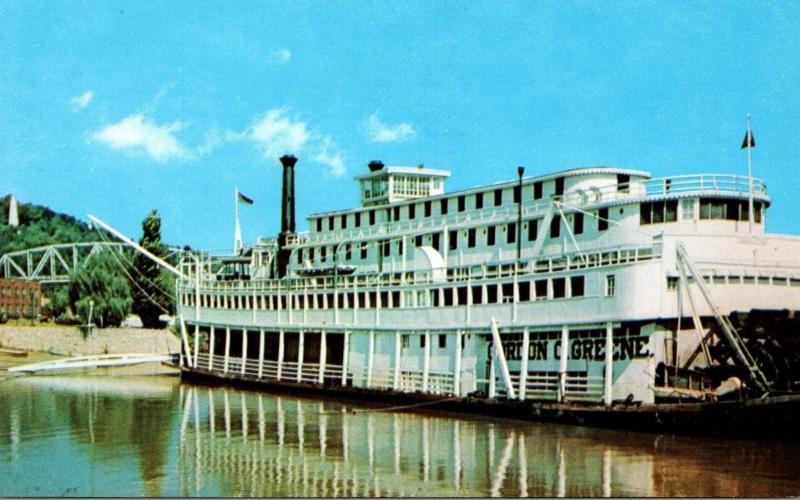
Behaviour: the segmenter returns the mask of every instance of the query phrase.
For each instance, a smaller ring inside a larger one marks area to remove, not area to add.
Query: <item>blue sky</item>
[[[755,176],[765,179],[774,202],[767,220],[770,232],[800,234],[800,181],[797,167],[800,149],[800,5],[796,2],[444,2],[281,2],[1,1],[0,9],[0,191],[86,219],[91,212],[131,236],[140,237],[142,220],[153,207],[161,213],[164,240],[207,250],[233,247],[233,194],[236,186],[256,203],[241,209],[243,239],[275,235],[279,229],[280,169],[277,157],[286,152],[298,155],[296,196],[299,229],[305,229],[304,215],[359,205],[354,176],[364,172],[369,161],[450,169],[449,191],[515,178],[518,164],[531,176],[579,166],[606,165],[649,170],[655,177],[707,172],[747,175],[746,153],[740,149],[748,114],[753,114]]]

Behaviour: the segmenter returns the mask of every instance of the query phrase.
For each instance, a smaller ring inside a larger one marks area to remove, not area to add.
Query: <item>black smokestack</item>
[[[285,155],[280,158],[283,168],[282,191],[281,220],[281,231],[278,237],[277,271],[279,279],[286,276],[291,254],[291,250],[287,248],[287,240],[289,236],[295,233],[295,214],[294,191],[294,167],[297,161],[297,157],[290,155]]]
[[[285,155],[280,158],[283,169],[282,194],[281,217],[281,234],[293,234],[295,231],[295,207],[294,184],[294,167],[297,161],[297,157],[290,155]]]

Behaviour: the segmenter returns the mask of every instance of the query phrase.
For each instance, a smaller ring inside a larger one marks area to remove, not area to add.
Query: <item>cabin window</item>
[[[310,261],[314,261],[315,257],[315,251],[314,247],[312,247],[308,249],[308,258]]]
[[[584,229],[584,214],[580,212],[576,212],[574,215],[574,234],[577,235],[582,234]]]
[[[516,243],[517,230],[517,226],[516,223],[511,223],[507,224],[507,243],[510,244]]]
[[[482,294],[483,289],[481,285],[472,286],[472,304],[483,304],[483,292]]]
[[[560,216],[554,215],[551,221],[550,228],[550,238],[558,238],[560,235]]]
[[[420,335],[420,348],[425,348],[426,344],[426,339],[427,335]]]
[[[468,240],[467,244],[468,248],[474,248],[476,245],[476,229],[474,228],[469,228],[467,234]]]
[[[396,206],[394,207],[393,208],[393,220],[395,221],[399,221],[400,219],[400,206]]]
[[[320,249],[320,258],[321,262],[325,262],[325,261],[327,257],[327,248],[326,246],[322,246]]]
[[[605,296],[611,297],[615,295],[615,274],[606,275],[605,292]]]
[[[518,183],[513,189],[513,199],[514,203],[520,203],[521,200],[520,191],[521,186]]]
[[[695,216],[695,199],[685,199],[681,200],[681,204],[682,220],[694,220]]]
[[[482,209],[483,207],[483,203],[484,193],[480,192],[475,194],[475,209]]]
[[[553,294],[553,299],[564,298],[566,295],[566,279],[562,277],[560,278],[552,278]]]
[[[416,247],[420,247],[423,246],[423,235],[416,235],[414,241],[415,241],[415,245]]]
[[[496,230],[495,226],[488,226],[487,229],[487,246],[491,246],[495,245],[496,231]]]
[[[415,210],[416,206],[415,204],[411,204],[409,205],[408,206],[408,216],[409,220],[411,220],[415,219]]]
[[[598,231],[604,231],[608,229],[609,221],[608,222],[609,212],[608,208],[601,208],[598,212]]]
[[[439,334],[438,337],[438,345],[440,349],[442,349],[446,348],[447,344],[447,335],[445,334]]]
[[[341,227],[342,229],[346,229],[347,227],[347,215],[345,214],[341,216]]]
[[[462,305],[467,304],[467,287],[462,286],[456,289],[457,294],[457,298],[458,304]]]
[[[538,181],[534,183],[534,200],[542,199],[543,195],[543,181]]]
[[[555,179],[555,196],[559,196],[563,195],[564,191],[564,177],[560,177]]]
[[[402,240],[398,240],[397,243],[397,253],[400,257],[401,256],[404,254],[404,241]]]
[[[449,250],[456,250],[458,247],[458,231],[456,230],[450,230],[448,233],[448,242]]]
[[[357,212],[353,214],[355,217],[356,221],[356,227],[360,227],[361,225],[361,212]]]
[[[383,257],[389,257],[391,253],[391,251],[390,253],[391,247],[388,241],[384,240],[379,243],[381,247]]]
[[[535,280],[535,295],[537,299],[546,299],[548,294],[547,291],[548,287],[548,283],[546,279],[541,280]]]
[[[443,291],[443,298],[444,306],[452,306],[453,304],[453,289],[451,288],[444,288]]]
[[[370,210],[369,213],[369,225],[371,226],[375,224],[375,210]]]
[[[458,212],[461,212],[465,211],[465,202],[466,198],[465,195],[459,195],[457,199],[457,206]]]
[[[440,202],[440,211],[441,215],[446,215],[448,212],[448,199],[442,199]]]
[[[570,279],[571,297],[581,297],[585,295],[585,280],[584,276],[571,276]]]
[[[352,258],[352,245],[350,244],[345,244],[345,260],[350,261]]]
[[[368,257],[368,245],[366,242],[362,242],[364,243],[361,243],[360,255],[362,260],[366,260]]]
[[[437,251],[441,251],[440,246],[440,233],[435,233],[431,235],[431,246],[437,250]]]
[[[316,219],[316,228],[317,232],[321,232],[322,230],[322,220],[323,219],[320,218]]]
[[[334,228],[334,217],[332,216],[328,218],[328,230],[333,230]]]
[[[538,220],[529,220],[527,223],[527,237],[528,241],[533,241],[537,239],[538,235]]]
[[[501,290],[503,295],[502,302],[513,302],[514,294],[514,287],[513,283],[504,283]]]
[[[401,337],[401,348],[406,349],[410,347],[410,335],[408,334],[402,334]]]
[[[646,202],[640,204],[640,224],[643,225],[673,222],[677,221],[677,200],[662,200],[664,201]]]
[[[530,282],[524,281],[518,283],[518,287],[519,301],[522,302],[526,302],[530,301],[531,297],[530,291]]]
[[[624,174],[617,174],[617,192],[629,192],[630,182],[630,175]]]
[[[494,206],[500,206],[502,203],[502,189],[496,189],[494,192]]]
[[[432,212],[432,202],[427,200],[424,204],[424,216],[426,217],[430,217]]]
[[[486,304],[492,304],[497,303],[497,284],[491,284],[486,286],[487,295],[486,300]]]

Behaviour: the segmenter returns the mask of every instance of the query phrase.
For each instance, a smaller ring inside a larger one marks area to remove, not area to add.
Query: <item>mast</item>
[[[242,247],[242,240],[239,217],[239,212],[238,208],[239,204],[239,195],[238,186],[235,189],[234,203],[235,209],[235,223],[234,246],[234,254],[238,254]]]
[[[752,165],[752,158],[751,151],[754,144],[751,128],[751,115],[748,113],[748,125],[745,140],[748,157],[748,183],[749,187],[748,202],[748,212],[749,232],[752,233],[753,229],[754,214],[753,213],[754,206],[753,197],[753,188]]]

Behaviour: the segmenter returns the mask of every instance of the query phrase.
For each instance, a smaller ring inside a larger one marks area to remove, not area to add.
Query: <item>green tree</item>
[[[174,282],[168,272],[164,270],[155,262],[141,253],[137,253],[133,261],[134,267],[132,274],[134,280],[132,284],[133,300],[133,312],[139,316],[145,328],[159,328],[163,326],[159,318],[161,314],[174,312],[174,299],[171,291],[174,290]],[[152,210],[142,223],[143,235],[139,242],[142,247],[154,255],[164,259],[167,253],[166,247],[161,243],[161,220],[156,210]]]
[[[80,269],[73,273],[70,280],[69,289],[69,299],[72,310],[77,312],[83,323],[88,323],[90,308],[92,312],[91,321],[101,327],[119,326],[131,311],[132,300],[128,280],[123,274],[116,259],[107,250],[96,254],[89,258]]]

